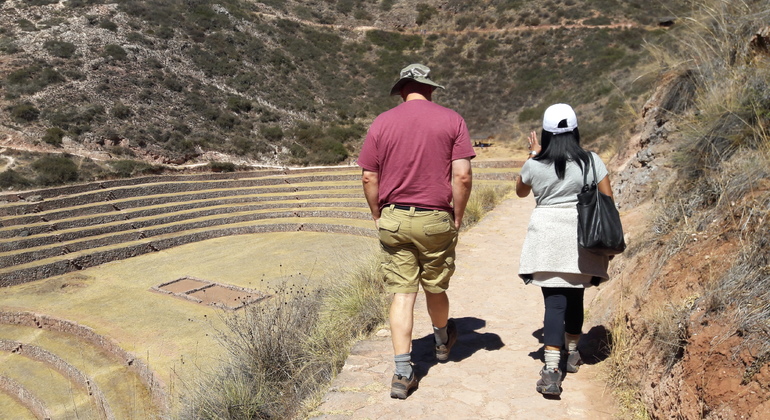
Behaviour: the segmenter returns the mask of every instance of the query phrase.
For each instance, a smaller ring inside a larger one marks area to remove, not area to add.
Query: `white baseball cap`
[[[561,103],[552,105],[546,109],[543,119],[543,129],[554,134],[559,134],[573,131],[577,126],[577,118],[575,113],[571,106]],[[561,123],[566,120],[566,125]]]

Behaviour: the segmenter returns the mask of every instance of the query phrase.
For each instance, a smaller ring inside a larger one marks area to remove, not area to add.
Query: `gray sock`
[[[396,374],[406,377],[411,377],[413,370],[411,363],[411,357],[409,353],[405,353],[403,354],[395,355],[394,357],[396,369]]]
[[[549,350],[545,349],[544,352],[544,356],[546,368],[550,370],[554,369],[558,369],[560,360],[560,350]]]
[[[441,345],[447,343],[448,341],[447,326],[446,326],[442,328],[436,328],[434,325],[433,330],[434,328],[434,334],[436,345]]]

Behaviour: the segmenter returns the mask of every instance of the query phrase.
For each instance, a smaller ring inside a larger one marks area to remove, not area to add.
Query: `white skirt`
[[[609,263],[608,257],[594,254],[579,247],[577,241],[577,209],[574,203],[549,206],[538,206],[532,212],[519,263],[519,276],[527,283],[537,281],[541,287],[584,287],[589,285],[592,277],[596,276],[605,280],[609,278],[607,271]]]

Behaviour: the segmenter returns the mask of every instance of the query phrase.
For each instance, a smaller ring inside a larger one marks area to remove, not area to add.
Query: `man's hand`
[[[377,172],[368,171],[364,169],[362,172],[362,180],[364,193],[377,229],[379,229],[379,220],[380,216],[379,201],[379,180]]]
[[[456,229],[460,229],[466,207],[472,188],[472,171],[470,159],[460,159],[452,161],[452,185],[453,201],[454,221]]]

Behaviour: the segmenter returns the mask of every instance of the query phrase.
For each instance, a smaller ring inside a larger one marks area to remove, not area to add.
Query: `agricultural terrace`
[[[202,373],[216,368],[222,351],[218,343],[223,314],[267,299],[278,290],[291,293],[320,287],[344,267],[370,255],[376,250],[375,232],[361,188],[360,171],[356,166],[320,169],[274,170],[196,175],[168,175],[90,183],[0,195],[0,404],[10,418],[156,418],[174,409],[182,392]],[[475,162],[474,189],[511,184],[516,170],[512,161]]]

